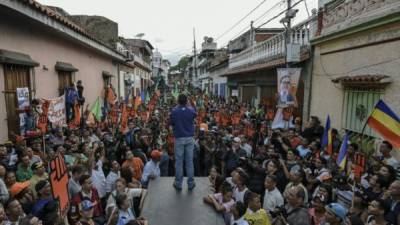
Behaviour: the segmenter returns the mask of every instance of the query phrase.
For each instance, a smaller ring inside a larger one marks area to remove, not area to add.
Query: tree
[[[190,56],[186,55],[182,57],[181,57],[177,65],[172,66],[170,67],[170,71],[174,71],[177,70],[181,72],[183,72],[187,66],[188,65]]]

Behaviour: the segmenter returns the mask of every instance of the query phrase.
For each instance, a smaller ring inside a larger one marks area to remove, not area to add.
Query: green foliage
[[[182,57],[181,57],[177,65],[175,65],[170,67],[170,71],[179,70],[177,71],[183,72],[187,66],[189,62],[189,58],[191,58],[187,55],[186,55]]]

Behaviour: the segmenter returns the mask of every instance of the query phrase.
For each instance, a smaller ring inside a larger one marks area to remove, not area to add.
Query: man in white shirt
[[[120,170],[119,172],[120,167],[119,163],[115,160],[113,160],[111,164],[111,169],[109,173],[106,178],[106,191],[107,193],[111,193],[114,189],[115,191],[115,183],[118,178],[120,178]]]
[[[250,144],[249,145],[247,140],[246,137],[242,137],[242,143],[241,148],[245,150],[247,158],[250,158],[252,154],[252,146]]]
[[[106,178],[104,172],[102,168],[103,164],[103,158],[100,158],[92,169],[91,176],[93,183],[94,187],[97,189],[99,196],[102,200],[102,201],[106,201],[104,200],[103,200],[106,196]]]
[[[393,157],[391,153],[393,148],[392,144],[386,141],[383,141],[381,145],[379,150],[382,155],[382,161],[387,165],[389,165],[396,169],[400,164],[398,160],[394,157]]]
[[[265,194],[263,203],[263,207],[267,212],[269,216],[271,216],[270,212],[273,212],[277,210],[275,209],[284,205],[284,200],[282,195],[278,189],[276,188],[277,182],[277,177],[273,175],[268,175],[265,180],[264,184],[266,189],[265,190]]]
[[[160,173],[159,162],[161,158],[162,154],[163,153],[157,150],[153,150],[151,153],[151,160],[147,162],[143,170],[142,178],[141,180],[143,187],[147,187],[148,183],[150,179],[155,179],[156,177],[160,177]]]

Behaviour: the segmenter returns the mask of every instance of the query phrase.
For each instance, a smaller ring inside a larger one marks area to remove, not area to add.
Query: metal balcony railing
[[[285,56],[286,55],[285,44],[285,40],[286,32],[282,32],[262,42],[258,43],[253,46],[246,49],[239,53],[235,54],[231,54],[229,60],[229,68],[232,69],[240,67],[247,66],[264,62]],[[301,49],[308,48],[310,39],[314,36],[317,26],[316,19],[316,15],[303,22],[298,24],[292,28],[289,43],[301,44]]]

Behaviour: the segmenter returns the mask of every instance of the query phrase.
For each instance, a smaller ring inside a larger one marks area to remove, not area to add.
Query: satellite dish
[[[146,35],[144,33],[140,33],[138,34],[134,37],[141,38]]]

